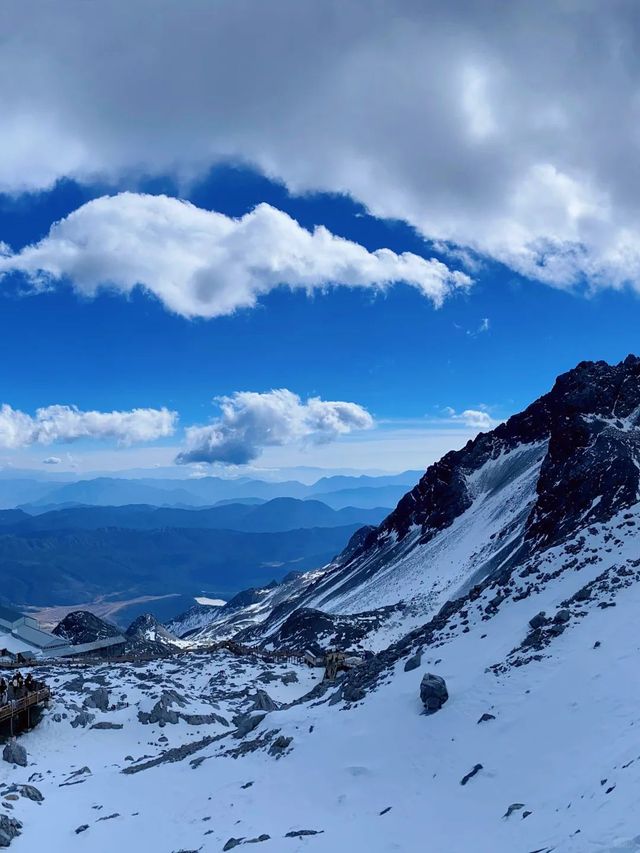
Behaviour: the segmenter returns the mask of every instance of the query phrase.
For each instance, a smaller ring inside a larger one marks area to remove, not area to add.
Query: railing
[[[11,701],[7,704],[0,707],[0,723],[26,711],[32,707],[49,701],[51,694],[49,688],[44,687],[28,693],[19,699]]]

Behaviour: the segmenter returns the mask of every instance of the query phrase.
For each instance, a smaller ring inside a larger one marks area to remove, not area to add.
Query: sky
[[[186,476],[309,466],[328,470],[418,470],[524,407],[550,388],[556,376],[585,358],[617,361],[638,350],[640,271],[640,174],[637,168],[638,17],[632,2],[471,3],[300,2],[243,0],[157,2],[7,0],[0,25],[0,466],[77,473],[172,466]]]

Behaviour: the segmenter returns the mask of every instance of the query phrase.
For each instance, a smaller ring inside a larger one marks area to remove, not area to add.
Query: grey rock
[[[22,795],[22,796],[35,802],[44,802],[44,797],[40,790],[34,786],[29,784],[12,785],[9,791],[16,791]]]
[[[342,690],[342,697],[345,701],[353,703],[361,700],[365,698],[366,694],[365,690],[361,687],[349,684],[346,684]]]
[[[5,746],[3,750],[3,760],[9,763],[25,767],[27,766],[27,751],[22,745],[18,744],[16,740],[12,738]]]
[[[76,716],[71,722],[71,726],[74,728],[80,727],[84,728],[92,723],[95,718],[95,715],[90,713],[87,711],[80,711]]]
[[[404,671],[407,672],[412,671],[420,667],[421,663],[422,656],[422,652],[418,651],[412,656],[407,660],[404,666]]]
[[[474,777],[479,771],[483,769],[483,765],[479,763],[475,764],[471,771],[470,771],[461,779],[460,784],[464,787],[468,782],[468,781]]]
[[[12,840],[21,834],[22,826],[21,822],[16,819],[4,814],[0,814],[0,847],[8,848]]]
[[[562,624],[566,623],[571,619],[571,614],[569,610],[565,608],[562,608],[556,613],[554,618],[554,622]]]
[[[233,719],[235,724],[236,724],[237,730],[234,734],[235,738],[239,739],[251,732],[264,720],[266,713],[260,714],[247,714],[239,715]]]
[[[269,754],[276,757],[282,756],[289,747],[293,740],[293,738],[280,735],[274,740],[269,749]]]
[[[123,724],[106,721],[101,721],[96,723],[91,726],[91,729],[100,730],[118,730],[123,729]]]
[[[506,812],[503,816],[504,819],[508,818],[516,811],[520,810],[524,808],[524,803],[512,803],[508,808]]]
[[[167,690],[162,693],[160,698],[155,704],[150,713],[138,711],[138,720],[143,724],[158,724],[162,727],[167,724],[178,724],[180,717],[178,712],[172,709],[173,704],[183,707],[187,704],[185,699],[174,690]]]
[[[178,715],[189,725],[208,725],[218,723],[228,727],[230,722],[220,715],[215,713],[207,714],[193,714],[191,715],[182,713]]]
[[[278,710],[280,706],[270,697],[266,691],[259,689],[253,698],[253,703],[252,710],[269,712]]]
[[[449,698],[445,680],[441,677],[431,673],[426,673],[423,678],[420,685],[420,697],[425,709],[425,713],[430,714],[434,713],[441,709],[442,707]]]
[[[75,834],[80,834],[85,831],[89,828],[88,824],[78,826],[75,830]]]
[[[529,622],[530,627],[534,630],[541,627],[545,624],[547,620],[545,612],[541,611],[532,618]]]
[[[322,834],[325,830],[313,830],[304,829],[300,830],[292,831],[286,833],[284,837],[287,838],[298,838],[320,834]]]
[[[93,691],[85,700],[83,704],[88,708],[93,708],[104,712],[108,710],[109,706],[109,691],[104,687],[99,687]]]
[[[494,715],[489,713],[483,713],[479,719],[477,720],[478,724],[481,723],[496,719]]]
[[[223,847],[223,853],[227,851],[231,850],[243,843],[243,838],[238,838],[230,837]]]

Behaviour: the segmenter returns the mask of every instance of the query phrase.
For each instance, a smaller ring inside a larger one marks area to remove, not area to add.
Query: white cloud
[[[444,411],[450,420],[458,422],[467,427],[483,431],[487,431],[492,429],[500,423],[500,421],[493,419],[485,410],[467,409],[459,413],[450,407],[446,407]]]
[[[248,392],[237,392],[231,396],[217,398],[222,415],[207,426],[187,428],[185,446],[176,461],[181,464],[192,463],[209,463],[246,464],[259,456],[264,448],[288,446],[292,444],[324,444],[354,431],[372,428],[374,422],[370,414],[359,405],[349,402],[325,401],[315,397],[303,402],[299,396],[286,389],[278,389],[266,393]]]
[[[238,220],[173,198],[130,193],[90,201],[50,228],[49,235],[36,245],[25,247],[18,253],[0,255],[0,272],[20,271],[28,276],[36,288],[48,288],[53,280],[68,279],[78,292],[92,297],[101,287],[129,293],[138,285],[155,295],[169,310],[187,317],[213,317],[232,313],[235,309],[254,306],[259,296],[281,285],[310,291],[334,285],[382,289],[402,280],[439,305],[453,289],[471,284],[467,274],[452,271],[437,259],[428,260],[411,253],[397,254],[385,248],[371,253],[359,244],[335,236],[322,226],[310,233],[285,213],[263,203]]]
[[[628,164],[636,162],[640,32],[634,0],[491,4],[460,0],[456,4],[354,0],[348,3],[254,2],[185,0],[164,4],[160,15],[156,0],[103,4],[4,0],[0,62],[0,190],[17,191],[47,187],[65,175],[88,182],[170,171],[182,179],[205,173],[213,162],[236,161],[253,164],[297,192],[319,189],[353,195],[377,215],[408,220],[426,237],[490,256],[527,275],[558,286],[622,287],[627,283],[640,290],[640,176]]]
[[[62,463],[62,458],[55,456],[49,456],[42,460],[43,464],[50,465],[57,465]]]
[[[0,447],[15,449],[37,444],[46,445],[75,441],[81,439],[113,439],[125,446],[138,442],[145,442],[172,435],[175,430],[177,414],[166,409],[135,409],[128,411],[101,412],[97,411],[83,411],[74,406],[58,405],[39,408],[34,417],[3,403],[0,407]]]

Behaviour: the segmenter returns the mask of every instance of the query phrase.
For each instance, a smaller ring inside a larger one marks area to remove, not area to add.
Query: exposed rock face
[[[460,450],[450,452],[428,469],[418,484],[399,503],[393,513],[365,539],[360,551],[380,547],[391,534],[402,540],[416,524],[422,530],[421,540],[426,542],[468,508],[472,500],[465,477],[487,461],[519,445],[549,441],[537,488],[537,500],[527,524],[526,540],[539,546],[557,542],[574,529],[578,520],[597,521],[609,518],[617,511],[636,502],[640,473],[635,463],[640,449],[640,358],[630,355],[621,363],[613,366],[603,362],[583,362],[557,379],[552,390],[527,408],[490,432],[482,433]],[[553,488],[557,482],[563,482],[563,489]]]
[[[355,649],[365,645],[368,634],[377,629],[395,613],[403,609],[403,605],[391,605],[371,611],[339,616],[326,613],[318,609],[302,607],[293,611],[285,620],[277,631],[271,634],[269,639],[276,647],[289,649],[302,652],[308,650],[320,655],[328,647],[337,647],[341,649]],[[251,642],[256,632],[252,629],[237,634],[237,639],[242,642]],[[258,627],[258,633],[268,630],[269,623]],[[280,618],[280,612],[274,611],[272,617],[275,622]]]
[[[101,619],[90,612],[80,610],[69,613],[54,629],[53,633],[65,639],[73,645],[120,636],[120,632],[117,627]]]
[[[173,644],[177,638],[166,628],[151,614],[142,614],[134,620],[125,632],[125,636],[130,639],[140,640],[161,643]]]
[[[420,697],[427,714],[431,714],[441,709],[449,697],[445,680],[441,677],[435,674],[427,673],[423,678],[420,685]]]
[[[27,750],[14,739],[11,739],[4,747],[2,756],[4,761],[13,764],[24,767],[27,767]]]
[[[280,706],[270,697],[266,691],[259,689],[253,698],[253,710],[269,712],[277,710]]]
[[[173,704],[184,708],[186,701],[174,690],[163,691],[160,698],[155,704],[149,713],[141,711],[138,712],[138,719],[143,724],[158,724],[162,727],[168,724],[178,724],[180,717],[179,713],[172,708]]]

